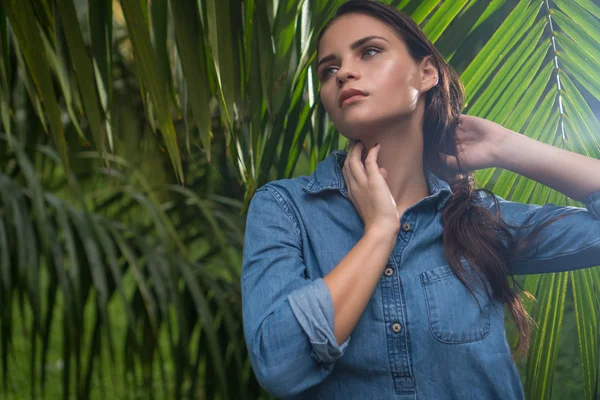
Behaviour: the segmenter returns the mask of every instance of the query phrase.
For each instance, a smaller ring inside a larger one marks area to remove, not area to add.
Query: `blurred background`
[[[344,148],[346,141],[334,129],[318,99],[314,38],[342,0],[0,0],[0,399],[267,399],[252,374],[243,339],[239,282],[246,208],[255,190],[270,180],[309,174],[332,150]],[[460,73],[467,94],[464,113],[486,118],[534,139],[600,159],[600,6],[596,0],[399,0],[386,2],[410,14],[453,67]],[[538,325],[529,357],[518,362],[528,399],[599,399],[600,267],[573,272],[519,277],[519,282],[538,299],[528,306]],[[536,182],[500,169],[486,169],[476,172],[477,183],[504,198],[526,203],[582,206]],[[512,324],[506,321],[513,345],[515,340]]]

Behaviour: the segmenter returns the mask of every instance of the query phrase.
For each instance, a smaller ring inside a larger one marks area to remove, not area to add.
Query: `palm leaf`
[[[599,93],[589,71],[598,69],[593,43],[597,43],[600,21],[582,7],[572,2],[556,1],[557,9],[550,9],[547,4],[522,2],[514,8],[527,7],[520,11],[528,22],[511,27],[506,20],[494,36],[498,36],[506,24],[512,36],[525,38],[517,47],[506,41],[483,59],[480,55],[472,62],[462,76],[468,91],[469,104],[466,112],[493,120],[537,140],[596,158],[600,158],[600,147],[597,133],[600,129],[600,125],[583,96],[581,90],[600,100]],[[528,361],[525,390],[528,398],[550,398],[558,348],[560,326],[564,312],[564,299],[567,282],[571,284],[575,301],[586,398],[593,399],[597,383],[599,358],[597,332],[598,320],[590,310],[597,308],[597,294],[590,289],[590,271],[583,270],[564,274],[543,276],[537,292],[539,307],[533,310],[535,320],[539,327],[534,336],[534,344]],[[513,201],[538,204],[549,202],[559,205],[576,205],[564,196],[509,171],[490,169],[477,172],[478,183]],[[478,79],[474,71],[488,70],[493,76]],[[503,60],[490,64],[487,60],[495,59],[494,54],[504,54]]]
[[[89,210],[77,208],[44,191],[34,172],[34,166],[24,153],[20,144],[13,140],[13,147],[26,187],[0,172],[0,210],[0,252],[0,287],[20,287],[26,301],[23,307],[31,311],[31,394],[36,397],[38,381],[45,389],[46,375],[44,368],[38,372],[39,361],[48,358],[50,330],[54,319],[60,318],[65,341],[63,349],[65,366],[63,370],[64,393],[69,393],[69,385],[74,373],[78,397],[89,397],[96,362],[106,349],[113,363],[122,357],[116,353],[114,326],[108,313],[110,298],[116,295],[127,321],[127,350],[134,362],[125,361],[123,369],[135,375],[137,360],[145,369],[144,380],[148,390],[152,390],[152,370],[156,360],[143,356],[158,351],[158,338],[164,325],[171,344],[171,359],[181,361],[182,357],[203,358],[210,352],[210,361],[205,368],[214,369],[220,381],[217,390],[223,398],[229,398],[230,378],[245,375],[248,367],[241,334],[240,315],[230,311],[231,305],[226,294],[232,290],[230,283],[203,271],[202,263],[213,263],[212,258],[200,258],[195,262],[182,258],[171,235],[168,218],[156,198],[149,199],[139,192],[129,193],[148,213],[155,215],[150,222],[154,230],[142,236],[118,222],[107,219]],[[225,236],[214,217],[216,206],[189,192],[182,192],[204,207],[213,232],[219,232],[221,245],[214,257],[221,260],[220,252],[228,252]],[[10,322],[10,309],[3,308],[0,341],[2,345],[2,366],[9,366],[8,351],[14,339]],[[91,303],[96,311],[91,339],[88,345],[80,335],[86,330],[84,310]],[[197,368],[188,363],[179,365],[181,377],[178,390],[189,381],[195,380]],[[206,347],[196,348],[191,340],[191,332],[200,331],[209,338]],[[194,320],[178,319],[174,327],[170,315],[173,310],[182,317],[190,307],[197,316]],[[148,331],[139,328],[142,321],[148,321],[154,339],[150,347],[141,344]],[[2,305],[13,305],[13,290],[2,290]],[[131,276],[135,283],[135,291],[132,299],[123,285]],[[221,340],[233,346],[235,358],[231,360],[226,357]],[[241,386],[234,390],[237,398],[246,398],[246,390]],[[72,313],[57,312],[62,307],[72,309]],[[46,270],[50,279],[47,283],[41,277]],[[224,323],[226,335],[217,334]],[[37,348],[37,340],[42,338],[42,349]],[[64,299],[61,307],[56,300],[59,296]],[[77,185],[78,179],[73,177],[70,184]],[[179,228],[184,231],[190,228],[189,224]],[[176,271],[166,265],[179,266]],[[9,377],[3,368],[5,382]],[[45,291],[48,298],[40,298]],[[17,270],[10,265],[20,265]],[[52,262],[42,263],[43,258]]]
[[[173,123],[169,111],[170,111],[167,88],[163,80],[158,66],[159,64],[156,54],[150,44],[150,37],[142,9],[139,2],[135,1],[122,1],[121,4],[128,26],[134,52],[137,60],[136,64],[139,68],[141,74],[140,78],[145,86],[148,90],[152,103],[152,110],[158,120],[164,140],[173,164],[177,178],[183,183],[183,173],[178,145]]]
[[[60,110],[56,98],[55,90],[52,85],[50,73],[44,58],[44,51],[40,34],[34,20],[29,17],[33,14],[33,9],[30,0],[26,0],[18,3],[14,0],[9,0],[3,9],[4,9],[11,23],[13,31],[23,51],[28,69],[35,84],[36,90],[46,108],[46,113],[55,144],[57,148],[65,166],[68,171],[68,165],[67,148],[63,130],[63,126],[60,117]]]

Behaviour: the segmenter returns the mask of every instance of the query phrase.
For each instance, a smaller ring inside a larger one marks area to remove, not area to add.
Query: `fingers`
[[[373,176],[381,174],[377,164],[377,160],[381,145],[377,144],[368,151],[367,156],[363,165],[362,156],[365,148],[362,142],[351,143],[344,165],[344,167],[354,181],[360,183],[364,183]]]
[[[364,165],[361,160],[362,153],[364,146],[362,142],[358,142],[352,145],[350,152],[347,156],[348,167],[355,181],[360,184],[364,184],[367,180],[367,176]]]
[[[345,182],[347,186],[350,190],[348,191],[350,192],[352,187],[356,186],[356,180],[354,175],[350,168],[350,164],[351,156],[355,144],[351,141],[347,154],[342,170]]]
[[[363,156],[364,147],[363,143],[355,143],[351,147],[347,156],[343,169],[348,191],[348,197],[355,207],[365,226],[365,231],[369,231],[374,226],[393,228],[396,232],[399,227],[400,216],[395,201],[387,183],[388,171],[384,168],[378,168],[377,159],[381,146],[377,145],[372,148]],[[364,165],[362,160],[364,157]]]
[[[371,178],[379,173],[379,169],[377,163],[377,159],[381,146],[380,144],[376,144],[369,152],[365,161],[366,172],[369,178]]]
[[[381,145],[377,144],[369,150],[366,158],[364,164],[361,159],[364,148],[362,142],[350,143],[348,154],[344,164],[343,171],[345,178],[351,185],[358,184],[364,184],[375,176],[382,175],[384,179],[387,183],[387,171],[383,168],[378,168],[377,160]]]

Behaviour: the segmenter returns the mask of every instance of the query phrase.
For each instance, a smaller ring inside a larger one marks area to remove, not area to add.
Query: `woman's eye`
[[[371,57],[380,52],[378,51],[380,50],[370,47],[364,49],[362,54],[364,58],[365,57]]]
[[[373,47],[367,47],[362,50],[362,58],[370,58],[382,51],[378,49]],[[325,80],[332,76],[338,69],[339,68],[333,67],[327,67],[323,69],[321,76],[321,80]]]
[[[322,77],[325,79],[331,76],[332,76],[336,69],[335,67],[328,67],[326,68],[325,68],[322,74]]]

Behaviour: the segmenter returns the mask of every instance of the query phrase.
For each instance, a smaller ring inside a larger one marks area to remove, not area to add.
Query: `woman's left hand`
[[[456,130],[458,155],[461,163],[461,168],[459,169],[456,157],[450,155],[442,154],[443,158],[448,166],[452,169],[458,172],[464,172],[497,166],[497,160],[500,149],[506,137],[511,131],[494,122],[478,117],[461,114],[459,118],[459,124]]]

